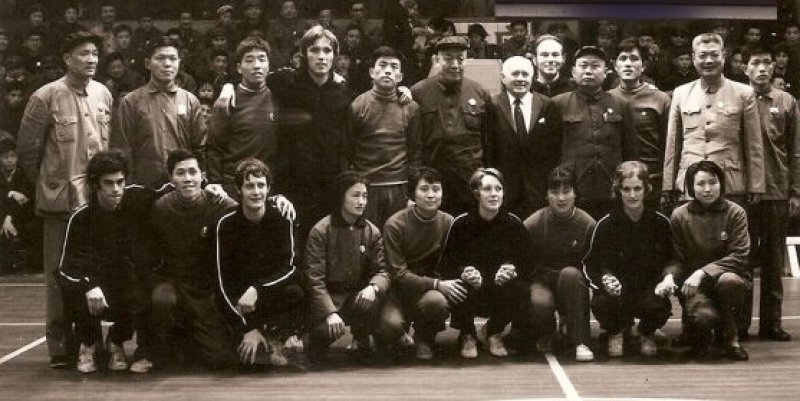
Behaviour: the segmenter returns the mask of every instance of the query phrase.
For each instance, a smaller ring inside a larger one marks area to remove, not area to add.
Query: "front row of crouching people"
[[[747,353],[738,342],[736,319],[751,284],[747,261],[749,242],[745,213],[740,206],[723,198],[724,174],[714,162],[701,161],[688,168],[686,178],[688,200],[668,218],[644,202],[651,190],[646,166],[639,162],[623,162],[612,179],[616,207],[597,222],[576,206],[575,174],[558,166],[547,177],[547,206],[523,220],[503,209],[503,177],[496,169],[478,169],[469,181],[475,207],[455,218],[439,209],[444,196],[440,174],[429,167],[411,171],[408,183],[409,206],[390,217],[382,231],[364,217],[370,183],[357,173],[345,172],[335,178],[333,210],[310,230],[302,256],[295,247],[294,205],[280,195],[269,196],[273,177],[265,164],[253,158],[240,162],[234,175],[239,204],[215,187],[204,188],[197,156],[186,150],[171,151],[166,164],[172,182],[157,190],[126,184],[128,163],[119,151],[99,152],[90,162],[88,172],[92,188],[91,202],[71,215],[58,274],[78,342],[76,368],[84,374],[98,370],[98,355],[108,355],[108,369],[143,373],[186,357],[213,368],[252,364],[287,365],[286,347],[304,348],[312,362],[324,358],[330,345],[345,335],[348,325],[352,334],[351,352],[362,354],[412,349],[419,360],[435,357],[435,339],[450,316],[450,327],[459,331],[458,344],[461,357],[477,358],[481,343],[492,356],[505,357],[511,352],[552,352],[555,339],[579,361],[594,360],[589,322],[591,309],[605,333],[608,356],[619,357],[625,353],[625,337],[637,319],[641,355],[657,355],[656,334],[671,315],[671,294],[680,300],[685,341],[694,355],[704,355],[715,340],[729,359],[747,360]],[[138,346],[129,365],[123,346],[136,332]],[[114,322],[103,342],[101,320]],[[479,337],[474,317],[486,317]]]

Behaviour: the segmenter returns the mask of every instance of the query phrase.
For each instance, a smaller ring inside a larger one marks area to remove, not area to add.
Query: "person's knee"
[[[583,271],[575,267],[569,266],[562,269],[559,274],[559,282],[563,283],[572,284],[583,284],[584,278]]]
[[[747,281],[738,274],[730,272],[727,272],[720,275],[715,286],[716,292],[722,296],[733,297],[742,296],[747,290],[749,285]]]
[[[717,323],[719,317],[716,309],[709,305],[707,306],[702,306],[697,308],[689,314],[689,316],[693,322],[693,323],[702,328],[710,329],[714,327]]]
[[[555,301],[553,295],[550,291],[539,290],[536,288],[532,288],[531,293],[531,312],[535,320],[543,320],[553,316],[556,310]]]
[[[443,320],[447,318],[449,311],[448,301],[441,292],[433,290],[426,292],[418,302],[417,305],[420,315],[426,319],[424,320]]]
[[[293,304],[299,303],[303,301],[305,297],[305,293],[303,289],[300,285],[296,284],[292,284],[287,286],[283,289],[283,295],[286,301]]]

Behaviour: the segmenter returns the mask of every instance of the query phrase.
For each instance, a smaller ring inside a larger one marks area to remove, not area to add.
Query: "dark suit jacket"
[[[501,171],[505,180],[504,193],[505,208],[523,219],[544,205],[547,190],[546,177],[558,161],[558,151],[555,137],[550,129],[552,108],[550,99],[538,93],[532,93],[531,116],[527,133],[520,135],[516,132],[512,108],[507,92],[503,91],[491,98],[492,116],[490,128],[487,133],[487,164]]]

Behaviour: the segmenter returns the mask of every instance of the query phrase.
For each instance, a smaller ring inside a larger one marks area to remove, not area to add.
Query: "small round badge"
[[[468,99],[468,104],[471,106],[475,106],[477,105],[477,101],[473,98],[469,98],[471,99]]]

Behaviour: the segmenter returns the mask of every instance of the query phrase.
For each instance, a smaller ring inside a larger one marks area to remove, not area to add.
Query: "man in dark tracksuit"
[[[69,220],[64,248],[56,278],[63,291],[66,308],[76,323],[76,334],[81,343],[77,368],[85,374],[97,370],[94,357],[96,344],[102,344],[101,319],[115,322],[108,332],[107,347],[110,354],[109,370],[125,370],[127,366],[122,343],[131,339],[134,331],[134,318],[143,305],[141,271],[151,263],[147,259],[152,253],[151,245],[148,241],[142,216],[146,215],[158,194],[139,186],[124,186],[128,173],[127,160],[117,151],[103,151],[94,156],[88,166],[88,174],[93,193],[88,203],[77,210]]]
[[[293,222],[283,218],[277,208],[266,202],[272,180],[271,173],[263,162],[256,159],[246,159],[239,164],[234,173],[235,184],[243,201],[237,210],[224,215],[217,224],[215,249],[217,273],[223,311],[229,319],[239,340],[240,361],[253,363],[261,344],[271,350],[270,362],[275,365],[285,365],[287,361],[283,355],[281,341],[299,327],[304,295],[300,282],[300,275],[296,266]]]
[[[411,89],[413,98],[418,102],[421,122],[418,144],[409,147],[421,151],[421,157],[409,156],[413,160],[420,159],[422,165],[437,169],[442,175],[442,180],[444,195],[442,210],[456,216],[470,209],[474,202],[473,196],[469,189],[469,179],[476,169],[483,166],[484,158],[484,137],[489,124],[488,118],[491,100],[488,91],[475,82],[463,77],[464,68],[463,64],[468,46],[465,37],[446,37],[437,43],[436,50],[441,67],[439,74],[430,77],[414,85]]]

